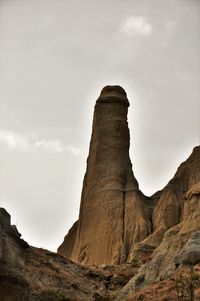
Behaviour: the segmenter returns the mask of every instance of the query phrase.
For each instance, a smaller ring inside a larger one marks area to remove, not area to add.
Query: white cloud
[[[152,26],[148,23],[146,22],[144,17],[138,16],[140,17],[129,16],[124,22],[121,27],[121,32],[128,36],[128,37],[132,37],[140,35],[141,36],[146,36],[151,34],[152,30]]]
[[[2,146],[7,147],[14,150],[14,149],[18,149],[22,151],[26,151],[30,149],[30,146],[28,140],[24,137],[12,131],[1,130],[0,133],[0,142]]]
[[[71,145],[63,145],[60,141],[60,140],[43,140],[35,142],[35,147],[42,150],[52,152],[61,153],[66,152],[70,152],[74,154],[74,155],[78,155],[80,153],[80,149]]]
[[[69,152],[75,155],[81,154],[80,153],[80,149],[72,145],[66,145],[62,143],[59,139],[51,140],[47,140],[43,139],[38,141],[36,133],[31,133],[26,135],[22,135],[17,133],[13,131],[0,130],[0,146],[4,149],[16,150],[24,152],[31,151],[44,151],[54,153],[60,153]]]
[[[56,152],[60,153],[64,151],[64,148],[59,140],[50,140],[48,141],[43,140],[39,141],[36,141],[35,143],[35,147],[39,149],[48,151],[52,152]]]

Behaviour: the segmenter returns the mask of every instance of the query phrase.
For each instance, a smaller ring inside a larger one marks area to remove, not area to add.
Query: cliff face
[[[91,138],[89,154],[87,162],[87,170],[84,178],[79,219],[65,238],[64,243],[59,247],[58,252],[68,257],[77,262],[88,264],[118,264],[125,263],[130,250],[134,244],[146,238],[151,233],[151,226],[148,215],[148,208],[145,202],[145,198],[138,188],[138,184],[133,174],[131,162],[129,156],[129,131],[127,121],[127,115],[129,103],[124,90],[118,86],[107,86],[102,91],[96,103],[94,112],[92,136]]]
[[[198,270],[198,276],[199,278],[200,248],[200,182],[195,183],[185,195],[184,202],[183,216],[181,222],[170,228],[164,234],[160,243],[151,255],[150,260],[144,264],[141,264],[138,272],[121,291],[117,296],[116,301],[124,301],[130,296],[134,297],[136,289],[141,290],[146,286],[151,287],[151,284],[160,281],[172,279],[172,275],[178,273],[184,276],[184,269],[192,266]],[[180,166],[176,175],[179,174],[183,167],[189,167],[188,162],[195,162],[191,159],[196,158],[200,151],[200,147],[194,149],[192,154],[187,161]],[[142,252],[137,254],[138,256],[138,261],[140,261],[143,255]],[[197,166],[199,165],[200,155],[196,161]],[[152,300],[162,300],[158,296]],[[173,289],[173,284],[169,290],[169,294]],[[193,300],[200,300],[200,294],[198,297]],[[175,295],[174,299],[169,300],[177,300],[177,295]],[[196,288],[200,289],[200,282]],[[139,300],[136,298],[132,300]]]
[[[129,156],[129,131],[127,121],[127,114],[129,103],[125,92],[120,86],[107,86],[102,91],[96,103],[94,113],[92,134],[86,172],[83,185],[79,219],[73,226],[65,238],[63,243],[58,249],[58,253],[70,258],[76,262],[87,264],[115,264],[130,263],[133,261],[139,250],[143,249],[148,252],[154,250],[161,242],[166,231],[178,224],[183,220],[184,201],[185,193],[196,183],[200,180],[200,147],[196,147],[191,155],[185,162],[181,164],[172,180],[170,180],[166,187],[149,198],[143,195],[139,189],[137,181],[132,171],[132,165]]]
[[[153,211],[152,218],[152,225],[153,233],[143,242],[152,245],[157,246],[161,243],[164,233],[169,229],[183,220],[183,213],[185,204],[185,200],[186,194],[192,187],[194,185],[200,181],[200,146],[194,148],[192,153],[186,161],[181,164],[174,176],[164,188],[159,192],[159,196],[157,199],[157,203]]]

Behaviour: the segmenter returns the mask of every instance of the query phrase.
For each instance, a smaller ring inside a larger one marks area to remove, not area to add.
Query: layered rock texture
[[[118,264],[131,263],[139,253],[148,257],[160,244],[166,231],[182,221],[185,201],[185,195],[194,185],[200,181],[200,147],[196,147],[188,159],[181,164],[172,180],[160,191],[156,193],[151,197],[146,197],[140,190],[132,170],[132,165],[129,156],[129,132],[127,120],[127,115],[129,104],[126,93],[120,86],[105,86],[96,102],[94,113],[92,134],[86,172],[83,185],[79,219],[73,226],[65,238],[63,244],[57,249],[59,253],[79,263],[88,264]],[[192,226],[192,220],[188,225]]]
[[[68,257],[77,262],[87,264],[121,264],[126,262],[129,254],[135,243],[143,240],[151,233],[150,210],[148,207],[145,197],[138,188],[138,184],[132,172],[132,165],[129,156],[129,132],[127,120],[127,115],[129,104],[125,91],[120,86],[107,86],[102,91],[96,102],[93,121],[93,127],[86,173],[84,178],[79,219],[66,236],[64,242],[58,249],[59,253]]]
[[[199,251],[200,242],[200,181],[192,186],[190,190],[186,193],[184,203],[183,216],[180,222],[166,231],[161,242],[154,251],[151,256],[150,260],[144,264],[140,264],[138,272],[121,291],[116,298],[117,301],[121,301],[125,300],[130,296],[134,296],[136,290],[140,289],[141,290],[147,286],[151,286],[152,283],[171,279],[173,274],[179,272],[182,274],[186,266],[190,266],[196,265],[197,267],[199,278],[200,280],[200,273],[199,269],[200,265],[200,249]],[[190,162],[194,162],[191,158],[195,158],[200,149],[200,147],[194,149],[192,156],[189,157]],[[139,253],[138,260],[141,261],[143,254]],[[177,300],[177,295],[172,299],[169,300]],[[180,166],[190,166],[185,163]],[[199,163],[200,157],[198,157],[197,164]],[[200,300],[200,293],[199,298],[193,299],[195,300]],[[200,290],[200,281],[198,287]],[[152,300],[161,300],[155,298]],[[182,299],[185,300],[192,300],[192,299]],[[142,241],[141,245],[143,245]]]

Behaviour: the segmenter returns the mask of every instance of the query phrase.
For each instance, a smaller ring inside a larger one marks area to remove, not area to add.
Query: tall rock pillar
[[[138,184],[132,172],[132,165],[129,156],[129,130],[127,120],[127,116],[129,104],[125,90],[119,86],[105,86],[96,102],[94,113],[92,134],[86,172],[84,179],[81,201],[79,220],[73,226],[65,238],[63,244],[59,247],[58,252],[78,262],[88,264],[118,264],[125,263],[128,257],[129,251],[134,243],[141,241],[150,234],[151,228],[148,216],[148,212],[143,194],[139,191]]]

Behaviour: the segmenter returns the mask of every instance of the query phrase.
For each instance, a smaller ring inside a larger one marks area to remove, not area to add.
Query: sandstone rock
[[[198,183],[194,184],[186,194],[184,205],[183,222],[181,226],[180,233],[184,233],[187,231],[192,231],[194,232],[200,229],[200,213],[199,215],[200,209],[200,180]]]
[[[180,253],[178,253],[174,260],[175,264],[178,265],[182,264],[193,265],[199,263],[200,263],[200,231],[198,231],[194,233],[191,238],[183,248]]]
[[[0,275],[0,300],[3,301],[29,301],[29,295],[30,293],[28,284],[22,277],[4,274],[5,275]]]
[[[199,188],[199,184],[197,184],[200,180],[200,146],[194,148],[192,153],[186,161],[181,164],[172,180],[160,191],[151,197],[158,203],[153,210],[152,219],[152,227],[153,229],[152,234],[147,237],[143,242],[150,245],[158,246],[161,242],[164,234],[167,230],[181,222],[183,220],[183,216],[184,206],[188,206],[185,203],[185,195],[188,190],[189,195],[191,195],[193,190],[196,195]],[[185,214],[187,214],[188,210],[185,210]],[[190,190],[193,186],[193,189],[190,193]],[[190,228],[193,222],[191,220]],[[191,204],[189,206],[191,209]],[[199,225],[199,220],[197,222]],[[197,205],[196,203],[194,207]]]
[[[186,198],[184,202],[184,209],[182,221],[165,232],[161,242],[151,256],[153,258],[145,264],[141,266],[137,273],[120,292],[116,299],[118,301],[126,300],[126,297],[132,294],[137,289],[165,279],[168,279],[171,274],[176,270],[176,266],[182,264],[195,264],[200,262],[200,213],[200,196],[198,188],[199,186],[199,182],[194,184],[186,194]],[[142,245],[144,241],[139,244]],[[195,166],[198,168],[198,164]]]
[[[125,92],[120,86],[107,86],[102,91],[95,105],[92,134],[86,172],[83,183],[79,220],[70,229],[58,251],[63,256],[41,249],[31,247],[21,239],[21,235],[15,226],[11,226],[9,214],[4,209],[0,207],[0,300],[48,301],[69,300],[73,301],[98,300],[107,296],[110,291],[122,289],[115,300],[126,300],[129,294],[145,286],[167,278],[175,271],[177,265],[181,268],[182,264],[194,264],[200,262],[200,158],[200,146],[195,147],[191,155],[185,162],[181,164],[172,180],[162,190],[147,198],[140,190],[137,182],[132,171],[132,166],[129,156],[129,132],[127,120],[127,115],[129,103]],[[86,268],[78,263],[87,264]],[[73,263],[70,258],[77,262]]]
[[[25,264],[23,256],[20,254],[23,254],[23,250],[29,247],[28,243],[27,243],[22,239],[20,238],[21,236],[16,227],[17,226],[12,226],[10,223],[10,216],[4,208],[0,208],[0,261],[8,264],[12,264],[14,266]]]
[[[10,222],[10,216],[4,208],[0,208],[0,231],[1,231],[0,233],[2,234],[2,231],[7,231],[9,230],[11,225]]]
[[[199,182],[193,185],[191,189],[187,192],[186,197],[186,199],[190,200],[191,199],[195,196],[198,197],[200,196],[200,180]]]
[[[59,253],[77,262],[87,264],[121,264],[132,261],[136,255],[137,244],[141,243],[156,248],[162,241],[164,234],[183,220],[183,210],[186,215],[189,209],[184,211],[184,205],[192,210],[193,201],[188,205],[185,201],[185,193],[200,180],[200,147],[195,147],[191,155],[185,162],[181,164],[172,180],[160,191],[148,198],[140,191],[132,170],[132,165],[129,156],[129,131],[127,121],[127,114],[129,103],[125,91],[120,86],[107,86],[102,91],[96,102],[93,121],[93,127],[86,173],[84,178],[80,210],[79,219],[66,236],[63,243],[58,249]],[[182,231],[186,230],[188,220],[188,231],[195,222],[185,218],[185,222]],[[198,186],[188,195],[193,193],[197,196]],[[197,227],[199,219],[195,218]],[[194,207],[199,205],[195,203]]]
[[[129,131],[127,121],[127,115],[129,103],[124,90],[118,86],[107,86],[102,91],[96,103],[94,113],[92,137],[91,138],[89,156],[87,162],[87,170],[84,178],[79,219],[75,228],[70,230],[63,243],[58,249],[58,253],[68,257],[77,262],[87,264],[121,264],[126,262],[129,252],[135,243],[145,239],[151,233],[151,224],[149,218],[149,209],[146,202],[146,198],[140,191],[136,180],[132,171],[132,165],[129,156]]]
[[[32,247],[19,238],[19,234],[16,227],[10,225],[10,215],[2,207],[0,210],[0,223],[1,227],[0,236],[1,245],[0,270],[0,300],[5,301],[58,301],[62,300],[75,301],[86,301],[100,300],[108,296],[109,291],[118,290],[129,281],[135,273],[134,269],[130,267],[109,266],[99,267],[95,266],[87,268],[74,263],[70,260],[58,254],[42,249]]]
[[[76,236],[78,224],[78,221],[76,221],[70,229],[68,233],[67,234],[64,239],[64,243],[58,248],[58,253],[61,254],[65,254],[65,257],[70,258],[71,255],[73,250],[75,238]],[[67,249],[66,246],[66,242],[67,244]]]
[[[152,259],[145,268],[145,275],[146,282],[150,283],[154,281],[157,281],[168,276],[175,269],[174,260],[179,252],[182,250],[190,238],[192,237],[193,233],[200,233],[196,231],[200,230],[200,194],[196,193],[197,189],[198,183],[196,183],[190,188],[189,193],[185,194],[190,198],[185,200],[184,205],[183,219],[180,223],[172,227],[167,231],[165,232],[164,237],[159,246],[155,250],[152,256]],[[198,243],[198,240],[194,240],[193,245],[194,248],[195,243]],[[195,191],[195,194],[192,194],[191,191]],[[158,265],[157,263],[160,261]],[[193,197],[190,196],[193,195]]]
[[[151,260],[152,255],[155,249],[155,246],[145,244],[142,242],[143,243],[139,243],[135,244],[129,255],[129,261],[127,261],[127,264],[131,264],[133,266],[140,266],[140,265],[145,263]]]

